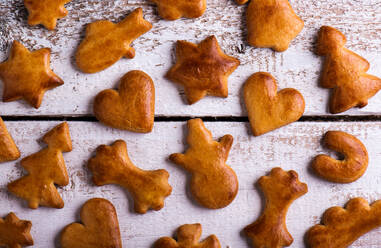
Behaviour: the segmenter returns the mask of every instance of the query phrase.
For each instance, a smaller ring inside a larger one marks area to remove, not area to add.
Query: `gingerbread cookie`
[[[368,104],[368,99],[374,96],[381,88],[381,79],[366,73],[369,69],[370,66],[368,61],[344,47],[346,40],[345,36],[340,31],[328,26],[324,26],[319,29],[316,53],[321,56],[325,56],[325,60],[320,79],[320,84],[322,87],[332,89],[332,93],[329,106],[330,112],[334,114],[343,112],[357,106],[361,108]]]
[[[15,214],[11,212],[4,219],[0,218],[0,247],[19,248],[26,246],[32,246],[34,242],[30,232],[32,225],[31,221],[19,220]]]
[[[364,198],[355,198],[348,201],[345,208],[338,207],[338,206],[330,208],[323,213],[322,224],[318,224],[309,229],[306,236],[307,244],[312,248],[344,248],[349,246],[360,237],[370,231],[381,226],[381,200],[376,201],[371,206]]]
[[[61,234],[60,241],[62,248],[122,248],[122,244],[117,215],[115,208],[110,202],[105,199],[99,198],[94,198],[87,201],[83,206],[80,213],[80,217],[83,224],[77,223],[73,223],[65,227]]]
[[[143,18],[143,13],[141,8],[137,8],[123,20],[116,24],[107,20],[97,21],[88,25],[86,28],[86,37],[81,43],[76,53],[76,62],[78,67],[84,72],[89,73],[93,73],[101,71],[111,66],[123,57],[132,58],[135,56],[135,52],[134,48],[130,47],[131,43],[140,36],[149,31],[152,27],[151,23],[150,23]]]
[[[44,25],[48,30],[53,30],[56,26],[57,19],[65,17],[68,13],[64,6],[64,5],[72,0],[53,0],[55,1],[47,0],[24,0],[24,4],[27,9],[29,13],[28,24],[33,26],[40,24]]]
[[[202,99],[205,95],[209,95],[226,98],[228,95],[228,78],[233,71],[237,68],[240,63],[238,59],[226,55],[220,48],[215,36],[210,36],[197,45],[186,41],[177,41],[176,50],[177,63],[171,68],[167,74],[167,78],[185,87],[185,94],[190,105]]]
[[[153,248],[212,248],[221,248],[219,241],[215,235],[208,236],[203,242],[199,242],[202,232],[202,228],[201,224],[197,223],[195,224],[186,224],[179,227],[177,231],[177,241],[170,237],[163,237],[156,241]]]
[[[300,92],[291,88],[287,88],[277,92],[277,87],[276,80],[269,73],[259,72],[252,75],[246,82],[244,86],[244,98],[247,110],[252,131],[254,136],[258,136],[294,122],[298,120],[303,115],[305,107],[304,99]]]
[[[263,192],[266,199],[266,205],[264,210],[260,217],[252,224],[244,228],[244,232],[253,241],[253,247],[264,247],[279,248],[292,245],[293,239],[288,230],[285,222],[288,209],[292,202],[303,195],[307,193],[308,189],[306,184],[299,181],[297,172],[291,170],[287,172],[279,168],[273,168],[271,171],[269,176],[262,176],[258,182],[259,186]]]
[[[248,43],[253,46],[264,48],[271,48],[276,51],[281,52],[287,50],[292,40],[300,33],[304,26],[304,22],[295,13],[288,0],[252,0],[249,5],[246,15],[246,19],[248,31]],[[235,0],[239,4],[244,4],[249,0]]]
[[[0,163],[15,160],[19,158],[20,157],[20,153],[17,147],[7,129],[1,117],[0,118]]]
[[[31,52],[20,43],[18,41],[14,41],[12,47],[9,58],[7,60],[0,64],[0,79],[4,82],[3,102],[8,102],[17,100],[22,98],[35,108],[39,108],[41,104],[45,91],[59,86],[64,83],[50,68],[50,49],[46,48]]]
[[[319,155],[312,161],[312,166],[317,174],[323,178],[329,181],[341,183],[347,183],[354,182],[364,174],[367,168],[369,159],[367,151],[364,145],[355,137],[347,133],[339,131],[330,131],[325,134],[323,142],[327,148],[344,155],[344,160],[338,160],[326,155]]]
[[[170,20],[174,20],[178,19],[182,17],[191,18],[197,18],[202,16],[206,9],[206,0],[150,0],[158,5],[158,11],[160,16],[165,19]]]
[[[108,89],[101,92],[96,96],[93,107],[96,118],[106,125],[120,129],[143,133],[151,132],[153,127],[154,121],[155,97],[155,88],[152,79],[145,73],[141,71],[131,71],[123,76],[120,83],[119,90]]]
[[[238,189],[238,180],[235,173],[226,163],[231,146],[234,138],[230,135],[226,135],[221,138],[219,142],[213,140],[211,132],[204,126],[202,119],[192,119],[187,122],[189,131],[187,139],[189,147],[184,154],[178,153],[170,155],[169,159],[191,173],[192,176],[190,184],[191,193],[198,203],[207,208],[216,209],[225,207],[231,203],[237,195]]]
[[[21,160],[21,165],[29,174],[19,179],[8,184],[8,190],[19,197],[27,200],[30,208],[35,209],[40,206],[38,205],[55,208],[64,208],[64,203],[57,190],[55,185],[65,186],[69,183],[69,179],[66,168],[62,152],[70,152],[72,149],[72,145],[69,131],[68,124],[65,122],[51,129],[42,139],[44,143],[48,145],[46,148]]]
[[[110,146],[102,145],[97,148],[96,157],[89,159],[88,166],[93,175],[93,182],[98,186],[102,186],[108,184],[117,184],[127,189],[134,200],[135,211],[142,214],[146,213],[148,209],[159,210],[164,207],[164,199],[171,194],[172,189],[168,182],[169,175],[167,171],[162,169],[158,170],[148,171],[143,170],[135,166],[131,161],[128,156],[126,143],[122,140],[118,140]]]

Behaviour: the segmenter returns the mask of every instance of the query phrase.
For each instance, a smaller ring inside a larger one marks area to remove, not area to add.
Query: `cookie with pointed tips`
[[[324,88],[332,89],[329,106],[330,112],[334,114],[343,112],[355,107],[363,108],[368,104],[368,99],[374,96],[381,88],[381,79],[375,76],[365,73],[369,70],[370,66],[369,62],[357,54],[344,47],[346,40],[345,36],[338,30],[328,26],[324,26],[319,29],[316,53],[321,56],[325,56],[325,59],[320,79],[320,85]]]
[[[44,25],[47,29],[52,30],[56,27],[57,19],[65,17],[68,13],[64,6],[64,5],[72,0],[53,0],[55,1],[49,0],[24,0],[24,4],[27,9],[29,14],[28,19],[28,24],[32,26],[40,24]]]
[[[46,48],[31,52],[18,41],[14,41],[11,50],[9,58],[0,64],[0,78],[3,82],[4,86],[3,97],[3,102],[8,102],[17,100],[22,98],[35,108],[39,108],[41,104],[45,91],[59,86],[64,83],[50,68],[50,49]]]
[[[281,52],[287,50],[292,40],[300,33],[304,26],[304,23],[301,18],[297,16],[288,0],[252,0],[249,4],[246,14],[246,19],[248,31],[248,43],[253,46],[263,48],[271,48],[276,51]],[[249,1],[247,0],[235,0],[239,4],[243,4]]]
[[[149,75],[141,71],[130,71],[122,77],[118,90],[108,89],[101,92],[96,96],[93,107],[94,113],[97,119],[106,125],[119,129],[142,133],[146,133],[151,132],[154,124],[155,94],[155,88],[152,80]]]
[[[76,63],[80,70],[87,73],[95,73],[103,70],[111,66],[123,57],[132,58],[135,56],[135,50],[130,46],[133,41],[151,29],[152,25],[143,18],[143,13],[141,8],[137,8],[123,20],[116,24],[107,20],[96,21],[90,24],[86,27],[86,36],[79,46],[76,53]]]
[[[197,18],[203,15],[206,9],[206,0],[150,0],[158,5],[158,11],[160,16],[165,19],[170,20],[174,20],[178,19],[182,17],[191,18]]]
[[[181,248],[179,247],[188,248],[221,248],[219,241],[215,235],[208,236],[203,242],[199,242],[202,232],[202,228],[201,224],[197,223],[195,224],[186,224],[179,227],[177,231],[177,241],[170,237],[163,237],[156,241],[153,248]]]
[[[168,183],[169,173],[163,169],[149,171],[143,170],[135,166],[129,158],[128,156],[126,143],[122,140],[118,140],[110,146],[102,145],[97,148],[95,157],[91,158],[88,163],[88,166],[93,175],[92,179],[95,185],[100,186],[108,184],[116,184],[121,186],[128,190],[134,200],[135,211],[142,214],[146,213],[149,209],[158,210],[164,207],[164,199],[171,194],[172,188]]]
[[[15,214],[11,212],[4,219],[0,218],[0,247],[19,248],[26,246],[32,246],[34,242],[30,232],[32,225],[31,221],[20,220]]]
[[[352,135],[341,131],[328,131],[325,135],[323,140],[324,144],[327,148],[342,154],[344,155],[344,160],[338,160],[326,155],[321,154],[315,157],[312,163],[312,167],[319,176],[331,182],[346,183],[354,182],[364,174],[368,166],[369,159],[367,151],[362,142]]]
[[[348,201],[344,209],[338,206],[329,208],[323,215],[321,224],[318,224],[309,229],[306,236],[307,244],[312,248],[345,248],[349,246],[360,237],[370,231],[381,226],[381,200],[379,200],[370,205],[368,203],[364,198],[354,198]]]
[[[21,160],[21,165],[29,174],[21,178],[8,184],[8,190],[17,196],[28,201],[29,208],[35,209],[41,206],[56,208],[64,208],[64,203],[56,188],[56,185],[65,186],[69,183],[69,178],[67,172],[65,162],[62,153],[72,151],[72,146],[68,124],[65,122],[50,130],[42,139],[48,146],[40,151],[29,156]]]
[[[20,153],[13,139],[9,133],[1,117],[0,118],[0,163],[15,160],[19,158],[20,157]]]
[[[80,217],[83,224],[77,223],[73,223],[65,227],[61,234],[60,239],[61,247],[64,248],[96,248],[94,247],[103,248],[122,248],[122,244],[116,210],[112,203],[105,199],[99,198],[94,198],[87,201],[83,206],[80,213]]]
[[[244,99],[252,131],[254,136],[258,136],[294,122],[298,120],[303,115],[305,107],[305,102],[301,93],[295,89],[287,88],[277,92],[277,88],[276,79],[271,74],[263,72],[259,72],[252,75],[246,82],[244,86]]]
[[[265,208],[260,217],[253,223],[244,228],[244,232],[252,241],[253,247],[280,248],[292,245],[293,239],[286,226],[286,217],[288,209],[292,202],[303,195],[307,193],[308,189],[306,184],[299,181],[297,172],[291,170],[287,172],[278,167],[272,169],[269,176],[262,176],[258,182],[260,188],[263,192],[266,199],[266,203]]]
[[[199,204],[207,208],[214,209],[222,208],[228,206],[236,197],[238,190],[238,180],[236,175],[232,168],[225,164],[233,141],[232,135],[226,135],[221,138],[219,142],[213,140],[211,132],[205,126],[201,119],[192,119],[187,122],[189,131],[187,139],[189,147],[184,154],[180,153],[171,154],[169,159],[173,162],[191,173],[191,178],[190,187],[192,195]]]
[[[176,48],[176,63],[169,71],[166,75],[168,79],[184,86],[186,97],[189,103],[192,104],[202,99],[205,95],[209,95],[226,98],[228,95],[228,78],[233,71],[237,68],[240,63],[238,59],[234,58],[223,53],[215,36],[210,36],[197,45],[186,41],[177,41]]]

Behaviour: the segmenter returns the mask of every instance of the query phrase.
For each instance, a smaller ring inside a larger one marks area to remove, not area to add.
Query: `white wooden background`
[[[145,135],[115,130],[96,123],[78,122],[69,122],[73,143],[73,151],[64,155],[70,178],[70,184],[60,190],[66,205],[62,210],[46,208],[31,210],[27,208],[25,203],[7,192],[6,186],[8,182],[21,176],[22,172],[21,168],[13,162],[0,165],[0,216],[13,209],[19,217],[32,220],[33,224],[32,233],[35,239],[36,247],[54,247],[54,243],[59,233],[65,225],[79,220],[79,211],[82,204],[87,200],[94,197],[103,197],[110,200],[115,205],[118,215],[124,247],[149,248],[155,240],[162,236],[171,235],[180,224],[202,222],[205,237],[210,234],[216,234],[224,247],[248,247],[246,240],[240,233],[243,228],[259,216],[262,205],[259,191],[254,188],[254,184],[259,177],[269,172],[273,167],[280,166],[285,170],[293,169],[298,172],[301,181],[307,183],[309,192],[294,202],[289,210],[287,220],[289,230],[295,240],[292,247],[303,247],[303,236],[309,227],[318,223],[325,209],[334,205],[343,205],[349,198],[361,196],[371,201],[381,198],[380,149],[381,123],[295,123],[287,127],[257,138],[248,135],[248,125],[244,123],[230,123],[220,122],[206,123],[206,127],[212,130],[215,137],[220,137],[227,133],[234,135],[234,142],[227,162],[235,171],[239,180],[239,192],[232,204],[222,210],[210,210],[197,206],[191,199],[187,190],[187,174],[177,166],[168,161],[168,154],[176,152],[182,152],[186,149],[184,135],[185,123],[181,122],[156,123],[152,133]],[[146,169],[165,168],[170,174],[169,181],[173,188],[172,194],[168,197],[162,210],[156,212],[151,211],[144,215],[135,214],[131,208],[131,204],[122,188],[113,185],[100,187],[94,186],[91,182],[91,175],[86,168],[87,162],[99,144],[109,144],[117,139],[124,139],[127,143],[130,157],[137,166]],[[316,177],[309,171],[309,164],[314,156],[325,151],[320,144],[321,137],[327,130],[342,130],[356,135],[368,148],[370,163],[367,172],[356,182],[349,184],[338,184],[327,182]],[[41,145],[36,142],[44,133],[57,124],[56,122],[5,122],[10,132],[14,134],[15,141],[24,156],[40,149]],[[378,229],[357,241],[352,247],[380,247],[381,230]]]
[[[21,0],[0,0],[0,28],[4,34],[0,36],[0,60],[5,59],[8,53],[8,48],[13,39],[21,40],[30,50],[48,46],[53,50],[52,67],[66,84],[47,93],[39,110],[31,108],[21,101],[0,105],[0,114],[5,115],[86,115],[91,114],[93,98],[100,90],[116,87],[120,77],[130,70],[140,69],[151,75],[156,87],[156,113],[159,117],[168,115],[237,116],[246,115],[242,102],[241,91],[244,81],[252,74],[258,71],[266,71],[271,73],[279,80],[279,88],[292,87],[297,89],[304,95],[306,102],[306,115],[316,115],[327,114],[327,106],[329,90],[318,87],[318,80],[322,59],[313,54],[314,41],[318,30],[322,25],[331,25],[341,30],[349,40],[347,46],[366,58],[371,64],[370,73],[381,75],[381,0],[375,0],[294,0],[290,1],[298,15],[305,21],[305,27],[301,33],[292,43],[290,48],[285,53],[276,53],[269,49],[257,49],[247,46],[244,17],[246,6],[237,6],[233,0],[208,0],[207,11],[200,19],[182,19],[175,21],[165,21],[159,18],[155,7],[146,0],[74,0],[66,5],[69,12],[67,17],[60,20],[55,31],[49,31],[39,26],[29,27],[26,22],[27,14]],[[235,56],[241,61],[241,66],[229,77],[229,95],[228,99],[208,97],[192,106],[185,104],[182,88],[163,78],[165,74],[173,64],[175,42],[179,39],[198,42],[211,35],[216,35],[225,53]],[[133,43],[137,55],[133,60],[123,59],[113,66],[99,73],[93,74],[83,74],[77,70],[74,61],[74,53],[84,34],[85,24],[105,18],[114,21],[119,21],[137,7],[142,7],[146,19],[153,23],[153,28]],[[381,97],[379,95],[370,100],[369,106],[360,110],[354,109],[345,114],[380,114]]]
[[[244,6],[237,6],[233,0],[208,0],[208,9],[202,17],[195,20],[181,19],[173,22],[161,20],[157,15],[156,8],[146,0],[74,0],[66,5],[69,13],[66,18],[59,20],[56,31],[48,31],[41,27],[30,27],[26,24],[27,14],[21,0],[0,0],[0,62],[7,57],[11,43],[15,38],[31,49],[46,47],[52,48],[52,69],[66,81],[64,85],[46,93],[41,108],[36,110],[22,102],[0,103],[0,116],[37,116],[73,116],[78,117],[92,115],[92,99],[100,90],[116,87],[120,77],[130,70],[140,69],[151,75],[156,87],[156,116],[247,116],[242,104],[242,85],[251,74],[258,71],[269,71],[279,80],[279,88],[292,87],[302,92],[306,101],[306,115],[319,116],[328,114],[327,105],[330,91],[318,87],[318,79],[322,60],[313,54],[314,41],[318,28],[322,25],[331,25],[342,30],[348,40],[347,46],[371,62],[371,73],[381,77],[381,0],[329,0],[313,1],[291,0],[294,9],[305,22],[305,27],[286,52],[276,53],[268,49],[257,49],[247,46],[245,39]],[[206,122],[216,139],[227,133],[234,135],[234,143],[227,163],[236,171],[240,185],[239,193],[232,204],[222,210],[208,210],[195,205],[187,192],[187,173],[167,160],[170,153],[185,151],[186,128],[184,122],[157,122],[151,134],[138,134],[108,128],[93,122],[69,121],[74,150],[64,155],[70,176],[70,184],[60,189],[66,205],[60,210],[45,208],[30,210],[23,201],[7,193],[6,183],[21,176],[23,172],[18,162],[0,163],[0,217],[5,216],[10,211],[14,211],[20,218],[33,220],[32,234],[35,240],[35,247],[44,248],[58,247],[57,238],[63,227],[72,222],[79,221],[79,209],[85,201],[94,197],[108,198],[117,208],[124,247],[149,248],[160,236],[170,236],[182,224],[200,222],[203,226],[203,238],[211,234],[217,235],[223,247],[237,248],[248,247],[246,239],[240,232],[247,224],[251,223],[259,216],[262,206],[260,193],[254,186],[255,181],[276,166],[297,171],[301,181],[308,184],[309,192],[294,202],[289,211],[287,221],[289,230],[295,240],[291,247],[304,247],[303,236],[309,227],[319,222],[322,214],[328,207],[345,204],[352,197],[362,196],[371,202],[381,198],[381,163],[381,122],[298,122],[268,134],[256,138],[252,136],[246,122]],[[133,212],[124,190],[116,186],[94,187],[85,164],[99,144],[111,144],[115,139],[124,139],[127,143],[130,157],[135,164],[145,169],[163,168],[169,171],[173,191],[166,201],[166,205],[161,211],[138,215]],[[212,34],[216,35],[224,52],[240,59],[241,65],[229,79],[229,95],[227,99],[208,97],[189,107],[184,100],[183,89],[163,77],[174,61],[174,43],[179,39],[197,42]],[[137,55],[133,60],[123,59],[104,71],[96,74],[84,74],[78,71],[74,63],[74,52],[83,36],[86,23],[106,18],[118,22],[136,7],[142,7],[146,18],[153,23],[153,29],[133,43]],[[370,162],[367,172],[356,182],[344,185],[327,182],[316,177],[310,172],[309,163],[315,155],[327,151],[322,148],[320,142],[322,135],[329,130],[343,130],[355,135],[368,147]],[[38,141],[45,132],[60,122],[51,121],[5,121],[24,157],[44,147]],[[351,115],[381,115],[381,94],[370,99],[368,107],[348,111],[342,114]],[[364,236],[350,247],[358,248],[381,247],[381,228]]]

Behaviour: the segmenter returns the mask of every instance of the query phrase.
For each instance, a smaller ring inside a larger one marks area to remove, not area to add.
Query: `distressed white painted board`
[[[237,6],[233,0],[208,0],[208,8],[204,15],[197,19],[183,19],[175,21],[165,21],[159,18],[155,7],[147,0],[74,0],[66,5],[69,12],[67,17],[59,21],[56,31],[48,31],[40,26],[31,28],[26,24],[27,14],[21,0],[0,0],[0,61],[7,57],[9,46],[14,39],[19,40],[32,50],[48,46],[53,50],[52,65],[55,72],[64,79],[65,85],[48,92],[45,96],[41,108],[36,110],[22,102],[0,103],[0,114],[5,115],[67,115],[74,116],[91,114],[93,98],[99,91],[108,88],[115,88],[120,77],[130,70],[137,69],[145,71],[153,78],[156,88],[156,115],[169,115],[236,116],[247,115],[242,106],[241,93],[242,85],[251,74],[258,71],[266,71],[272,73],[279,81],[279,88],[293,87],[301,91],[306,99],[306,115],[326,115],[329,91],[318,87],[318,79],[321,67],[321,59],[313,54],[315,36],[321,25],[331,25],[343,31],[348,39],[347,47],[353,50],[369,60],[371,67],[370,73],[381,77],[381,0],[324,0],[314,1],[294,0],[290,1],[296,11],[305,22],[305,27],[286,52],[276,53],[269,49],[257,49],[247,46],[244,15],[246,6]],[[216,35],[224,51],[240,59],[242,65],[229,77],[229,95],[227,99],[207,97],[192,106],[185,103],[183,89],[165,79],[164,75],[172,65],[174,60],[174,44],[176,40],[181,39],[198,42],[210,35]],[[137,7],[142,7],[146,18],[153,23],[153,29],[132,44],[136,49],[136,56],[133,60],[123,59],[107,70],[94,74],[82,74],[76,67],[74,61],[74,53],[84,34],[84,28],[87,23],[101,19],[120,20]],[[378,93],[366,108],[351,110],[344,114],[380,114],[381,97]]]
[[[152,133],[144,135],[110,129],[97,123],[69,122],[73,145],[73,151],[64,155],[70,176],[70,184],[60,190],[66,205],[60,210],[45,208],[34,210],[27,209],[24,203],[6,191],[6,184],[22,175],[21,167],[14,162],[0,164],[0,216],[4,216],[10,211],[15,211],[20,218],[29,219],[33,222],[32,234],[35,240],[35,247],[44,248],[55,247],[54,243],[63,227],[74,221],[79,221],[79,211],[82,204],[87,200],[94,197],[103,197],[110,200],[115,206],[118,213],[124,247],[145,248],[149,247],[161,236],[172,235],[178,226],[187,223],[201,222],[203,226],[203,237],[215,233],[221,241],[222,247],[239,248],[248,247],[245,239],[240,233],[243,227],[254,221],[259,216],[262,205],[259,191],[253,186],[259,177],[269,172],[272,167],[280,166],[286,170],[292,169],[298,171],[300,180],[308,184],[309,192],[294,202],[288,212],[287,224],[290,232],[295,240],[291,247],[303,248],[303,237],[307,229],[320,221],[321,214],[329,207],[336,205],[341,206],[351,198],[360,196],[372,201],[381,198],[381,167],[380,163],[381,155],[381,123],[295,123],[273,132],[256,138],[248,134],[248,123],[205,123],[216,139],[228,133],[234,135],[234,143],[227,163],[237,172],[240,185],[238,195],[231,205],[221,210],[207,210],[196,205],[186,192],[187,184],[187,174],[181,169],[167,160],[169,154],[185,151],[186,123],[156,123]],[[151,211],[144,215],[135,214],[131,210],[131,203],[122,189],[114,185],[99,187],[94,186],[90,180],[90,175],[85,165],[99,144],[109,144],[117,139],[124,139],[127,143],[130,157],[135,164],[145,169],[154,169],[163,168],[169,171],[173,193],[167,198],[165,207],[157,212]],[[341,185],[324,181],[314,176],[308,168],[310,160],[319,153],[326,152],[320,145],[321,136],[328,130],[342,130],[355,135],[362,141],[368,149],[370,160],[369,167],[364,176],[354,183]],[[5,122],[21,151],[23,157],[39,150],[42,146],[36,142],[44,133],[57,124],[56,122]],[[381,246],[381,228],[361,238],[351,248],[375,248]]]

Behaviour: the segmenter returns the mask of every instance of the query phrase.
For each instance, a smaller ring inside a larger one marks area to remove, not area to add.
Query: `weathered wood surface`
[[[156,115],[246,116],[242,103],[241,91],[244,81],[253,73],[259,71],[268,71],[278,79],[279,88],[293,87],[301,91],[306,100],[306,115],[326,115],[329,91],[318,87],[318,80],[322,60],[313,54],[314,41],[318,28],[322,25],[331,25],[344,32],[348,40],[347,47],[353,50],[369,60],[371,67],[370,72],[381,77],[381,1],[377,0],[306,1],[298,0],[290,1],[296,11],[305,22],[305,28],[293,42],[289,50],[283,53],[276,53],[268,49],[257,49],[248,46],[245,40],[245,29],[244,14],[246,6],[237,6],[233,0],[208,0],[208,7],[206,12],[201,18],[194,20],[183,19],[172,22],[160,19],[154,6],[147,0],[74,0],[66,5],[69,12],[67,17],[59,21],[56,31],[48,31],[41,26],[29,27],[26,22],[27,14],[21,0],[0,0],[0,60],[6,59],[11,42],[15,39],[21,41],[31,50],[49,46],[53,50],[52,65],[55,72],[64,79],[65,85],[46,93],[41,109],[35,110],[22,102],[4,103],[0,104],[0,114],[5,115],[66,115],[75,116],[91,114],[93,97],[100,91],[107,88],[115,88],[120,77],[129,70],[140,69],[146,72],[153,78],[156,88]],[[229,80],[229,95],[227,99],[208,97],[193,106],[187,105],[184,100],[182,88],[166,80],[164,76],[173,63],[175,41],[181,39],[198,42],[210,35],[216,35],[224,51],[240,59],[241,65],[232,75]],[[142,7],[146,18],[153,23],[153,29],[132,44],[137,50],[135,59],[123,59],[107,70],[91,75],[81,73],[76,67],[74,61],[74,53],[84,34],[85,25],[90,22],[102,19],[108,19],[118,22],[136,7]],[[380,114],[381,95],[377,94],[366,108],[350,110],[344,114]]]
[[[66,206],[61,210],[42,208],[31,210],[26,207],[25,203],[7,192],[6,184],[23,174],[20,164],[13,162],[0,164],[0,217],[13,210],[19,217],[32,220],[33,224],[32,233],[35,239],[35,247],[53,248],[62,227],[74,221],[79,221],[79,211],[82,204],[87,200],[94,197],[103,197],[110,200],[117,208],[124,247],[147,248],[159,237],[172,234],[180,224],[200,222],[203,226],[203,237],[214,233],[218,236],[223,247],[237,248],[248,247],[246,240],[240,233],[243,227],[252,222],[259,216],[262,207],[261,194],[253,185],[259,177],[269,172],[272,167],[280,166],[286,170],[297,170],[301,181],[308,184],[309,192],[294,202],[289,210],[287,220],[288,228],[295,240],[291,247],[304,247],[303,236],[309,227],[319,222],[322,214],[326,208],[336,205],[341,206],[351,198],[361,196],[371,202],[381,198],[381,169],[379,161],[381,157],[380,145],[381,123],[296,123],[268,134],[258,137],[249,136],[247,123],[211,122],[205,124],[217,139],[227,133],[234,135],[234,141],[228,162],[238,175],[240,185],[237,197],[232,204],[222,210],[207,210],[196,205],[187,192],[187,173],[167,160],[170,153],[183,152],[186,148],[185,141],[186,133],[185,122],[156,123],[152,133],[144,135],[107,128],[97,123],[77,122],[69,122],[73,143],[73,151],[64,155],[70,177],[70,184],[60,189]],[[169,171],[173,193],[167,198],[165,207],[157,212],[151,211],[143,216],[132,212],[131,204],[122,188],[115,186],[96,187],[91,183],[90,174],[86,167],[87,160],[93,155],[96,147],[101,144],[109,144],[117,139],[124,139],[127,143],[130,157],[137,166],[146,169],[154,169],[163,168]],[[314,176],[309,169],[309,163],[315,155],[329,151],[322,148],[320,143],[322,136],[328,130],[342,130],[355,135],[364,143],[368,150],[370,158],[369,168],[359,180],[350,184],[337,184],[324,181]],[[5,122],[8,127],[24,157],[39,150],[42,146],[37,141],[44,133],[57,124],[56,122]],[[381,246],[381,229],[377,229],[362,238],[350,247],[376,248]]]

